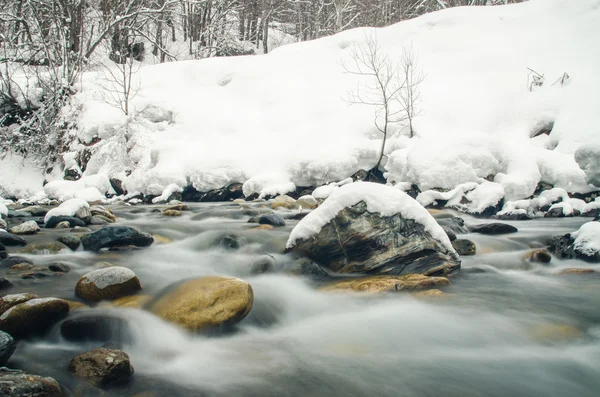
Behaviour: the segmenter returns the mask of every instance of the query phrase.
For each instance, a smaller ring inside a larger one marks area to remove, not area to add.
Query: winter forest
[[[430,397],[597,397],[600,389],[600,112],[600,0],[0,0],[0,397]]]

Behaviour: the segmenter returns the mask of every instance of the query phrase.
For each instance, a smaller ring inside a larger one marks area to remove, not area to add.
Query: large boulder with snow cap
[[[383,185],[366,182],[357,182],[337,188],[324,203],[298,223],[292,232],[287,243],[287,250],[299,253],[308,257],[320,265],[338,273],[381,274],[404,274],[415,273],[429,275],[440,275],[452,273],[460,269],[460,261],[445,232],[424,207],[402,191]]]
[[[578,231],[560,236],[556,236],[549,241],[548,250],[562,259],[581,259],[590,262],[600,262],[600,222],[593,221],[583,224]]]
[[[146,247],[151,245],[154,241],[153,237],[149,234],[127,226],[112,226],[103,228],[93,233],[85,235],[81,239],[81,243],[85,251],[98,251],[103,248],[108,248],[116,246],[124,246],[131,245],[139,247]]]

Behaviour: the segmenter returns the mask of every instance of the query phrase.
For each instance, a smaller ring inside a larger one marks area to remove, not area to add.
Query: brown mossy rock
[[[152,297],[148,295],[134,295],[132,296],[125,296],[121,298],[116,299],[111,302],[110,301],[110,305],[114,307],[129,308],[141,308],[150,301]]]
[[[11,307],[0,316],[0,329],[8,333],[16,338],[22,338],[35,335],[42,335],[54,324],[66,316],[69,311],[69,306],[68,302],[62,299],[54,298],[35,298]]]
[[[171,322],[193,331],[236,324],[244,318],[251,310],[254,297],[252,288],[248,282],[232,277],[210,276],[186,281],[169,290],[161,296],[149,304],[148,309],[153,313],[167,321]]]
[[[529,261],[529,262],[538,263],[542,263],[546,264],[551,262],[552,257],[550,252],[549,252],[545,249],[537,249],[529,251],[525,254],[525,259]]]
[[[130,380],[135,370],[131,365],[129,357],[125,352],[116,349],[98,348],[75,356],[70,362],[69,367],[69,371],[75,375],[88,381],[100,387],[106,387],[112,385],[125,383]]]
[[[457,239],[453,241],[452,240],[452,245],[459,255],[464,256],[471,256],[476,254],[476,247],[475,243],[470,240],[466,239]]]
[[[424,225],[412,219],[405,219],[400,213],[390,216],[382,216],[378,213],[372,213],[367,210],[367,204],[362,201],[354,205],[343,209],[314,235],[306,239],[297,240],[291,250],[314,261],[322,267],[341,274],[384,274],[388,275],[411,274],[424,274],[443,265],[444,272],[430,275],[444,275],[456,272],[460,269],[460,260],[457,254],[435,238],[426,230]]]
[[[428,290],[420,291],[412,293],[413,296],[419,298],[438,298],[446,295],[445,293],[438,289],[432,289]]]
[[[0,297],[0,315],[2,314],[10,308],[17,305],[28,301],[39,297],[35,294],[25,293],[21,293],[19,294],[13,294],[7,295]]]
[[[113,266],[92,271],[83,276],[77,284],[75,292],[77,296],[87,301],[92,301],[96,302],[104,300],[112,300],[137,293],[142,288],[140,281],[133,271],[125,267]]]
[[[48,377],[43,377],[27,373],[20,370],[14,370],[6,368],[0,368],[0,396],[5,397],[63,397],[63,393],[60,386],[55,379]]]
[[[30,244],[25,247],[18,250],[17,253],[36,254],[48,254],[46,253],[56,254],[62,252],[71,251],[65,244],[57,241],[51,241],[47,242],[34,243]]]
[[[166,216],[176,217],[181,216],[181,212],[177,210],[168,209],[164,211],[163,210],[163,215]]]
[[[323,291],[350,292],[360,292],[377,293],[402,291],[419,290],[449,285],[450,281],[444,277],[430,277],[419,274],[408,274],[406,275],[384,275],[337,281],[322,288]]]

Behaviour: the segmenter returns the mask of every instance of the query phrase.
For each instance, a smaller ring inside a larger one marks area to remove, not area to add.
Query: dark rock
[[[64,171],[63,179],[65,180],[72,181],[76,181],[80,179],[81,178],[81,174],[79,170],[77,168],[73,167]]]
[[[370,170],[359,170],[350,177],[355,181],[363,181],[379,183],[383,184],[387,183],[387,182],[382,172],[378,169],[374,168]]]
[[[0,243],[4,245],[5,246],[23,246],[27,245],[27,242],[22,238],[18,236],[8,232],[4,232],[0,231]]]
[[[6,248],[1,242],[0,244],[0,251],[5,251],[6,249]]]
[[[304,212],[298,212],[294,214],[291,218],[291,219],[296,220],[300,220],[306,217],[310,212],[306,212],[302,211]]]
[[[13,287],[13,284],[7,279],[3,277],[0,277],[0,291],[4,291],[9,289]]]
[[[227,250],[236,250],[247,244],[244,238],[235,234],[226,234],[219,237],[218,242],[218,246]]]
[[[18,370],[14,370],[6,368],[0,368],[0,396],[5,397],[64,397],[59,384],[53,378],[34,375]]]
[[[130,380],[134,372],[127,354],[122,351],[118,350],[102,348],[97,348],[74,357],[69,364],[69,371],[78,377],[83,378],[100,387],[106,387],[112,385],[124,383]]]
[[[60,329],[61,336],[65,339],[72,342],[98,342],[103,343],[111,341],[116,341],[121,342],[129,340],[130,334],[125,320],[119,317],[102,314],[84,314],[66,320],[61,324]]]
[[[465,239],[458,239],[454,241],[453,240],[452,244],[454,248],[458,253],[458,254],[462,256],[466,256],[475,255],[476,253],[476,246],[472,241]]]
[[[255,274],[261,274],[266,273],[273,272],[275,268],[275,259],[270,255],[263,255],[253,261],[250,266],[250,273]]]
[[[232,201],[239,198],[243,198],[242,183],[233,183],[222,188],[205,192],[199,192],[191,185],[186,186],[181,194],[181,201],[188,202],[217,202]]]
[[[124,296],[136,294],[141,288],[140,281],[133,271],[127,268],[115,266],[113,267],[105,268],[92,271],[83,276],[76,285],[76,295],[81,298],[88,301],[92,301],[113,300]]]
[[[32,261],[26,258],[20,256],[16,256],[12,255],[14,256],[9,256],[8,258],[1,260],[0,261],[0,269],[5,269],[10,268],[18,264],[25,263],[33,265]]]
[[[112,187],[116,194],[117,195],[119,196],[127,194],[126,190],[123,188],[122,181],[118,179],[112,178],[110,178],[109,181]]]
[[[267,224],[276,227],[282,227],[286,225],[284,218],[279,215],[275,214],[267,214],[259,217],[258,222],[260,224]]]
[[[74,251],[78,248],[81,242],[80,243],[80,238],[74,235],[70,234],[66,235],[64,235],[57,238],[57,241],[65,245],[69,248]]]
[[[16,338],[21,338],[36,335],[42,335],[54,324],[66,316],[69,311],[69,305],[67,301],[56,298],[36,298],[16,305],[5,311],[0,317],[0,330],[7,332]]]
[[[593,208],[593,209],[586,211],[585,210],[582,214],[581,212],[581,216],[586,217],[592,217],[597,218],[600,214],[600,208]]]
[[[577,210],[575,209],[574,208],[572,213],[568,215],[564,215],[563,208],[559,207],[556,207],[549,210],[548,211],[544,216],[544,217],[551,218],[555,218],[570,217],[579,216],[580,214],[581,213]]]
[[[8,253],[5,251],[0,251],[0,260],[8,258]]]
[[[16,348],[16,344],[12,336],[7,333],[0,331],[0,367],[5,366]]]
[[[451,273],[460,269],[460,260],[456,254],[430,235],[422,224],[410,219],[405,219],[399,214],[384,217],[376,213],[368,213],[366,203],[362,201],[357,204],[342,210],[315,235],[305,240],[297,240],[291,250],[311,259],[321,266],[337,273],[378,274],[390,274],[395,275],[412,273],[437,275]]]
[[[443,226],[444,231],[450,240],[452,242],[456,240],[457,238],[456,234],[455,233],[451,228],[447,226]]]
[[[553,237],[548,242],[548,251],[562,259],[580,259],[589,262],[600,262],[600,252],[589,253],[583,252],[576,248],[574,243],[575,239],[570,234],[564,234],[566,235]]]
[[[511,225],[503,223],[485,223],[487,224],[482,224],[470,227],[470,231],[474,233],[478,233],[488,235],[495,235],[513,233],[519,232],[517,228]]]
[[[52,274],[47,272],[41,271],[31,271],[33,272],[28,272],[21,275],[22,280],[23,279],[29,279],[44,278],[52,276]]]
[[[75,217],[65,216],[52,216],[45,224],[45,228],[55,228],[59,223],[64,222],[68,222],[70,226],[70,227],[74,227],[78,226],[81,227],[85,227],[86,223],[80,219]]]
[[[444,228],[444,231],[448,229],[452,231],[456,234],[463,234],[468,233],[468,229],[465,225],[465,222],[463,218],[453,216],[449,216],[451,217],[436,218],[437,223]]]
[[[13,210],[8,209],[8,218],[17,218],[30,217],[31,215],[30,213],[21,211]]]
[[[526,213],[518,212],[514,213],[510,213],[499,215],[497,215],[494,217],[500,220],[514,221],[519,220],[519,221],[524,220],[530,220],[532,219],[530,215]]]
[[[316,280],[330,279],[332,277],[326,271],[313,261],[307,258],[300,258],[293,263],[292,271]]]
[[[153,237],[149,234],[127,226],[110,226],[101,229],[93,233],[85,235],[80,240],[85,251],[98,251],[103,248],[109,248],[115,246],[133,245],[139,247],[146,247],[151,245],[154,241]]]
[[[531,262],[539,263],[543,263],[545,264],[550,263],[552,258],[551,253],[544,249],[537,249],[535,250],[529,251],[526,255],[526,259],[530,261]]]
[[[48,267],[48,269],[54,272],[58,272],[67,273],[71,270],[70,266],[64,263],[58,262],[57,262],[50,264]]]

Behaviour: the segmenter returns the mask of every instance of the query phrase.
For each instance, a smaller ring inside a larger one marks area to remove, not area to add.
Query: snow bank
[[[19,198],[32,196],[42,189],[42,185],[44,178],[42,171],[29,161],[24,159],[20,156],[8,154],[4,159],[0,159],[0,197],[14,197]]]
[[[587,255],[591,256],[600,251],[600,222],[588,222],[581,226],[579,230],[570,234],[575,238],[574,244],[574,248],[579,251]]]
[[[332,192],[328,198],[317,208],[300,221],[292,231],[285,247],[290,248],[294,246],[297,240],[307,239],[316,234],[342,210],[363,201],[366,203],[368,212],[378,213],[382,216],[390,216],[398,214],[407,219],[411,219],[423,225],[426,231],[443,244],[449,251],[455,252],[445,232],[423,206],[406,194],[399,190],[388,186],[367,182],[354,182],[340,187]]]
[[[57,180],[47,183],[44,187],[44,192],[49,198],[61,200],[66,200],[74,198],[80,198],[90,201],[97,201],[102,200],[107,193],[113,194],[115,193],[108,178],[103,175],[93,175],[84,177],[76,181]]]
[[[0,218],[2,217],[6,217],[8,213],[8,209],[7,208],[4,204],[0,203]]]
[[[74,198],[66,201],[57,207],[52,209],[45,215],[44,222],[48,222],[49,219],[55,216],[74,216],[77,211],[82,208],[89,208],[88,202],[82,199],[78,198]]]

